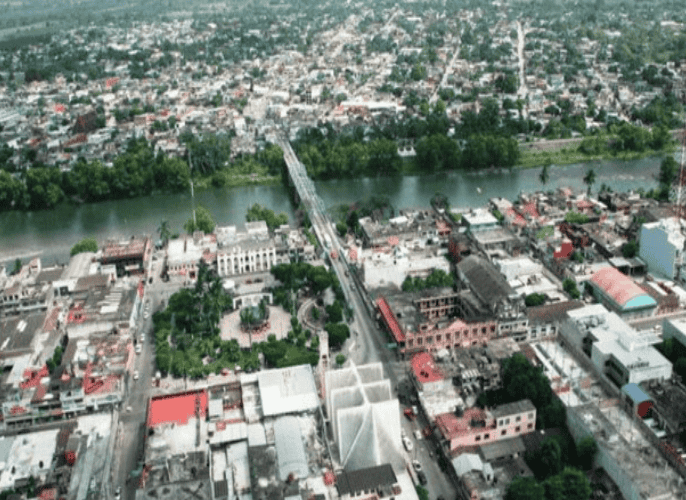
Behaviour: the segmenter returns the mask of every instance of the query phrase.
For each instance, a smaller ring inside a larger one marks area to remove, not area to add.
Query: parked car
[[[137,344],[135,348],[135,352],[136,354],[140,354],[142,352],[142,348],[141,344]]]
[[[121,497],[121,488],[120,486],[116,488],[115,493],[115,500],[119,500]]]
[[[416,429],[414,432],[415,439],[420,440],[423,438],[422,433],[419,429]]]
[[[427,480],[425,473],[423,471],[419,471],[417,474],[419,481],[421,485],[426,485],[428,481]]]
[[[403,438],[403,443],[407,451],[410,452],[412,451],[413,447],[412,443],[410,439],[406,437]]]
[[[135,381],[139,379],[139,372],[136,370],[133,375],[133,380]]]
[[[412,461],[412,465],[415,471],[419,472],[422,471],[422,467],[421,463],[417,460],[416,459]]]

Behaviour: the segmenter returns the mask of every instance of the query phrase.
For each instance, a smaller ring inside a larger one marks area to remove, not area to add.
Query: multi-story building
[[[285,262],[289,262],[289,255],[285,246],[270,237],[268,227],[263,220],[250,223],[246,223],[246,232],[237,232],[235,226],[220,227],[216,229],[217,247],[216,263],[218,274],[223,277],[235,276],[248,273],[267,272],[275,265]]]
[[[414,293],[380,296],[376,302],[380,317],[392,334],[402,354],[418,352],[423,350],[434,351],[441,349],[456,349],[479,345],[486,345],[489,339],[495,336],[497,325],[495,319],[484,318],[467,322],[454,316],[458,310],[457,293],[451,288],[436,288]]]
[[[568,342],[583,352],[590,358],[598,373],[620,387],[628,383],[639,383],[653,380],[657,381],[669,379],[672,374],[672,364],[652,346],[660,342],[658,337],[651,329],[639,332],[631,327],[615,313],[608,311],[601,303],[567,311],[568,318],[560,327],[559,334]]]
[[[683,276],[681,270],[684,263],[683,256],[686,239],[677,221],[673,219],[663,219],[653,223],[643,223],[640,232],[639,256],[647,264],[649,272],[674,280],[679,275]]]
[[[129,240],[119,241],[112,240],[107,242],[103,248],[102,253],[101,261],[103,265],[107,265],[111,264],[116,266],[117,274],[119,276],[140,274],[144,272],[146,262],[148,262],[152,249],[151,239],[147,237],[137,238],[133,237]]]
[[[515,337],[526,334],[528,322],[525,312],[524,301],[511,287],[493,264],[483,258],[472,254],[457,265],[457,274],[462,287],[458,297],[459,316],[467,321],[492,319],[498,323],[497,331],[491,336],[510,336]]]
[[[217,269],[219,276],[225,277],[249,273],[269,271],[272,267],[278,263],[276,245],[274,239],[262,240],[257,240],[247,239],[219,248],[217,252]]]
[[[490,444],[495,442],[520,436],[534,431],[536,420],[536,409],[529,399],[519,401],[499,406],[489,410],[477,408],[468,408],[459,414],[451,413],[440,415],[436,418],[436,424],[442,439],[442,445],[446,453],[453,456],[466,448]]]
[[[202,258],[209,265],[213,265],[216,258],[217,248],[216,234],[206,235],[198,231],[191,237],[185,236],[179,239],[170,240],[167,249],[167,262],[166,266],[167,274],[171,277],[179,277],[193,281],[197,278],[198,266]]]

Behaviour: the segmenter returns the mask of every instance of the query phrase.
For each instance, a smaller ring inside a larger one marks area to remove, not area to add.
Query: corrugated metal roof
[[[653,399],[645,393],[636,383],[628,383],[621,388],[622,392],[631,398],[634,404],[639,404],[646,401],[650,401]]]
[[[397,343],[398,342],[405,342],[405,336],[388,304],[384,298],[380,297],[377,301],[377,306],[386,324],[391,331]]]
[[[300,426],[297,418],[292,416],[286,416],[277,418],[274,424],[274,433],[280,479],[285,482],[290,474],[294,474],[299,478],[303,479],[307,477],[309,472]]]
[[[591,278],[591,282],[615,302],[619,306],[624,309],[656,305],[655,301],[630,278],[616,269],[611,267],[607,267],[596,272]],[[635,301],[638,298],[644,298],[643,300]]]

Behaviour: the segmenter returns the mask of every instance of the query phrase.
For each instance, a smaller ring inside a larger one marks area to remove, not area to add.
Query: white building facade
[[[672,219],[664,219],[657,222],[644,224],[641,226],[639,256],[648,265],[648,271],[673,280],[678,275],[683,256],[684,246],[686,239],[681,233],[677,222]]]

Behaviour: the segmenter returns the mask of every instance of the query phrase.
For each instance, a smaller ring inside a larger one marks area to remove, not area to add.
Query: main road
[[[179,289],[180,284],[162,282],[160,279],[162,254],[153,254],[153,260],[150,260],[148,277],[153,277],[153,283],[146,285],[144,308],[149,310],[147,316],[143,313],[138,327],[134,333],[138,344],[141,345],[141,352],[135,355],[132,371],[138,374],[138,379],[134,380],[132,373],[128,373],[126,395],[121,405],[119,423],[117,430],[116,455],[112,463],[113,487],[122,487],[122,500],[134,500],[138,478],[131,479],[131,473],[139,467],[143,460],[143,445],[146,428],[147,402],[152,393],[152,384],[154,376],[154,341],[152,323],[152,315],[169,295]],[[141,334],[145,334],[145,339],[141,343]]]
[[[381,361],[390,380],[393,391],[397,391],[400,380],[404,377],[405,370],[404,363],[396,358],[395,354],[387,348],[384,334],[378,330],[374,315],[374,306],[363,288],[355,282],[343,259],[330,258],[331,266],[338,278],[347,302],[354,313],[351,325],[352,337],[349,341],[349,356],[357,365]],[[289,143],[284,138],[276,136],[271,140],[282,148],[289,172],[302,203],[307,207],[312,227],[319,241],[328,252],[335,251],[340,257],[344,251],[334,230],[334,226],[326,213],[324,206],[307,174],[305,167],[298,159]],[[434,443],[421,439],[416,441],[413,450],[413,457],[419,459],[428,480],[427,488],[431,498],[443,497],[447,499],[455,498],[456,490],[434,460],[435,454]],[[402,425],[407,435],[412,436],[414,431],[420,428],[419,423],[409,423],[403,418]]]

